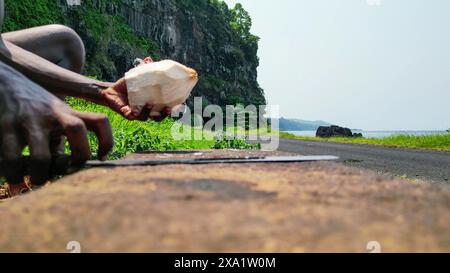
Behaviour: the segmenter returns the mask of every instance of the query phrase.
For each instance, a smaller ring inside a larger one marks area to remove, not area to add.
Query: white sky
[[[321,120],[349,127],[370,130],[429,130],[450,128],[450,0],[444,0],[231,0],[224,0],[231,6],[240,1],[253,18],[253,33],[261,37],[259,54],[260,62],[258,79],[266,94],[269,104],[279,105],[282,117]],[[370,1],[375,2],[380,1],[381,5],[369,5]]]

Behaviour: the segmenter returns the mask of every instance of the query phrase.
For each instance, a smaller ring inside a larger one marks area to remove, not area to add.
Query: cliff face
[[[46,23],[63,23],[75,29],[85,42],[87,54],[86,74],[110,81],[118,79],[131,67],[135,58],[150,55],[156,59],[174,59],[198,70],[200,77],[199,84],[194,91],[195,96],[203,96],[205,104],[213,103],[221,105],[242,103],[260,105],[265,103],[264,94],[257,81],[257,68],[259,64],[257,54],[257,41],[248,41],[232,24],[234,13],[223,2],[216,0],[84,0],[80,6],[69,6],[66,0],[51,0],[23,0],[19,5],[13,0],[7,0],[5,28],[11,30]],[[39,9],[29,10],[39,5]]]

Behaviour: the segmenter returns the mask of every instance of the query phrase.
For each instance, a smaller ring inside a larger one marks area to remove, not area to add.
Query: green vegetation
[[[68,19],[61,22],[66,25],[72,26],[82,37],[86,47],[87,60],[85,73],[105,80],[114,81],[123,75],[124,72],[131,68],[132,60],[137,57],[142,57],[151,56],[156,60],[160,60],[161,56],[161,51],[159,47],[152,39],[143,36],[135,32],[127,23],[123,16],[109,14],[106,10],[109,4],[108,1],[99,1],[95,3],[91,1],[86,1],[81,6],[69,11]]]
[[[62,16],[63,14],[59,6],[56,1],[38,0],[22,0],[18,1],[14,0],[5,0],[6,16],[4,20],[4,24],[1,32],[5,32],[42,25],[53,24],[62,20]]]
[[[392,147],[403,148],[408,148],[427,149],[450,152],[450,132],[446,134],[433,135],[423,136],[401,135],[397,135],[383,138],[337,138],[328,138],[306,137],[296,136],[292,134],[284,132],[281,132],[280,135],[282,137],[299,139],[304,140],[326,141],[333,142],[376,145]]]
[[[244,139],[230,139],[222,134],[191,128],[186,126],[186,130],[191,130],[191,134],[197,133],[203,135],[202,140],[175,140],[171,133],[171,129],[174,124],[173,120],[169,118],[160,123],[151,121],[147,122],[129,121],[107,108],[77,99],[70,98],[66,100],[70,106],[79,111],[98,112],[107,115],[113,128],[113,134],[115,142],[114,149],[110,155],[110,159],[117,159],[131,153],[153,150],[159,150],[198,149],[252,149],[258,146],[247,143]],[[90,134],[89,141],[92,147],[97,147],[97,141],[94,135]],[[96,155],[94,151],[93,158]]]
[[[23,0],[19,1],[11,0],[5,0],[5,10],[6,14],[2,32],[7,32],[27,28],[51,24],[60,24],[71,26],[82,38],[85,43],[87,59],[85,70],[86,74],[95,76],[100,79],[111,81],[115,81],[127,70],[131,67],[133,58],[151,56],[156,60],[161,59],[161,51],[159,47],[152,39],[143,36],[135,32],[126,22],[125,18],[119,15],[113,15],[106,12],[107,7],[111,1],[103,0],[95,1],[84,1],[83,4],[75,9],[69,8],[66,12],[57,1],[43,0]],[[113,0],[117,3],[121,1]]]
[[[248,52],[250,56],[257,56],[258,44],[260,39],[258,36],[254,35],[250,32],[252,25],[252,20],[248,12],[243,8],[242,4],[237,3],[234,8],[230,10],[232,16],[231,17],[230,24],[231,28],[237,32],[241,39],[242,43],[244,47],[244,50]]]

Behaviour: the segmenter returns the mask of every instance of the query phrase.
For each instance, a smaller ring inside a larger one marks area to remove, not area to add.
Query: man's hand
[[[168,107],[164,108],[161,112],[157,112],[157,114],[151,114],[153,105],[147,105],[140,112],[136,109],[132,109],[129,104],[128,99],[127,88],[126,83],[124,78],[122,78],[113,85],[113,86],[102,91],[102,94],[109,107],[126,118],[130,120],[138,120],[145,121],[149,119],[157,121],[161,121],[172,113],[172,109]],[[153,62],[152,57],[148,57],[143,60],[138,59],[136,60],[140,60],[140,65]]]
[[[156,115],[150,115],[152,109],[152,105],[147,105],[139,112],[136,110],[131,108],[128,101],[127,89],[125,79],[122,78],[113,85],[113,86],[102,91],[102,94],[107,104],[111,109],[120,114],[126,118],[130,120],[138,120],[145,121],[149,119],[157,121],[161,121],[169,115],[171,114],[172,108],[166,108],[160,113]]]
[[[25,146],[29,146],[31,163],[30,176],[32,185],[41,185],[49,179],[52,156],[59,156],[61,152],[61,139],[65,134],[71,147],[71,156],[73,164],[82,164],[90,158],[91,152],[87,136],[87,130],[93,131],[99,139],[99,146],[98,155],[99,159],[105,159],[113,144],[111,127],[106,117],[100,114],[86,113],[81,113],[73,110],[60,100],[7,65],[0,63],[0,157],[6,177],[11,184],[20,184],[23,180],[23,168],[21,160],[22,152]]]

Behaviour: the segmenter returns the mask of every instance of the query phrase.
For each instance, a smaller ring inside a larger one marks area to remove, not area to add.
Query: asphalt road
[[[341,161],[348,165],[370,169],[383,173],[388,173],[400,176],[405,176],[410,179],[418,179],[426,181],[444,183],[450,183],[450,153],[410,149],[404,149],[365,145],[336,143],[317,141],[308,141],[293,139],[281,138],[279,150],[284,151],[293,152],[305,155],[332,155],[339,156]]]

